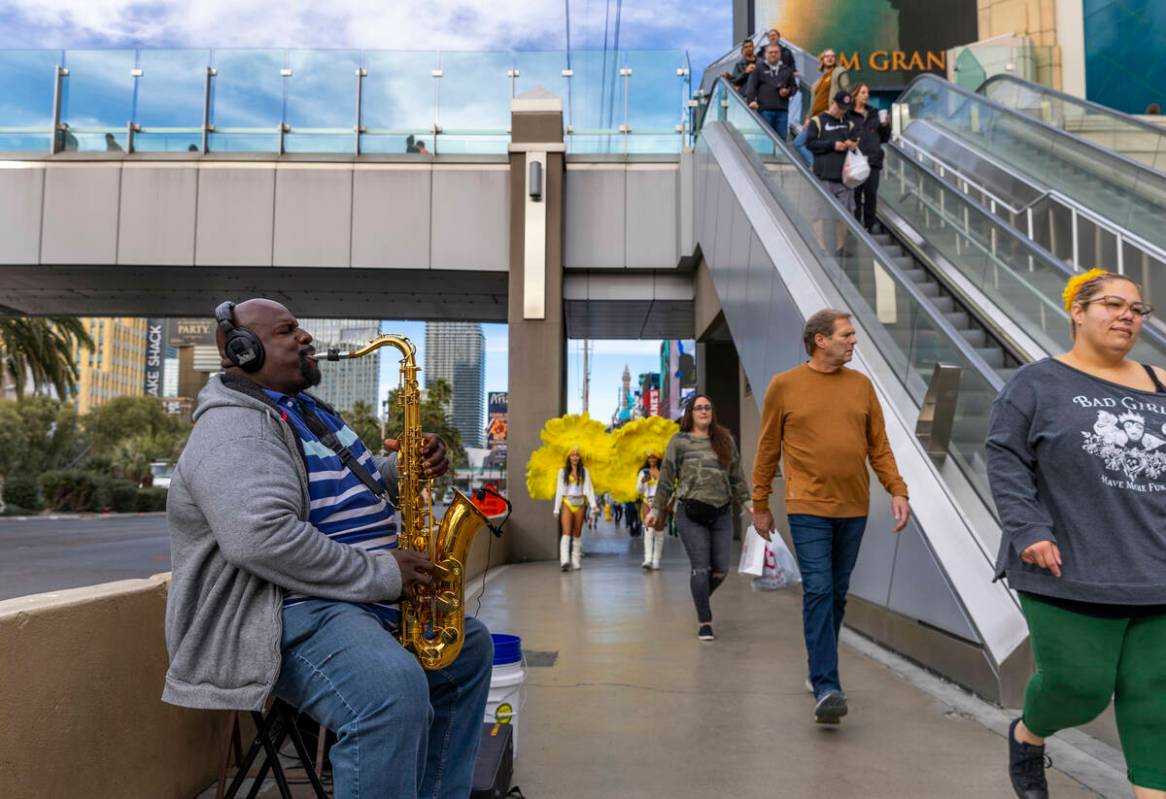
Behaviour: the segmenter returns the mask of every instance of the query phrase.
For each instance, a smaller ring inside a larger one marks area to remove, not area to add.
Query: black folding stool
[[[282,799],[293,799],[286,776],[278,758],[279,749],[285,738],[290,736],[299,758],[317,799],[328,798],[296,723],[297,711],[283,701],[276,698],[266,716],[257,711],[252,711],[251,715],[257,729],[255,739],[239,766],[224,799],[234,799],[256,758],[262,749],[265,756],[246,799],[256,799],[270,769],[273,773]]]

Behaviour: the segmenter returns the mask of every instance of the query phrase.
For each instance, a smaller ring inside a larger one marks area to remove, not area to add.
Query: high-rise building
[[[363,346],[378,335],[379,325],[376,321],[348,319],[299,319],[301,327],[312,335],[318,355],[322,382],[310,392],[340,411],[349,411],[358,400],[367,403],[375,415],[381,411],[379,392],[381,349],[365,357],[337,362],[330,362],[323,359],[326,350],[330,348],[349,350]]]
[[[91,352],[78,345],[74,353],[79,372],[75,396],[78,412],[83,414],[115,397],[124,396],[143,396],[146,364],[147,320],[143,318],[82,318],[82,322],[93,341],[94,347]]]
[[[484,428],[483,405],[485,385],[485,338],[480,324],[467,322],[428,322],[426,326],[426,339],[423,378],[427,387],[440,378],[452,387],[452,398],[447,412],[452,415],[454,426],[461,435],[463,445],[467,447],[482,447],[484,442]]]

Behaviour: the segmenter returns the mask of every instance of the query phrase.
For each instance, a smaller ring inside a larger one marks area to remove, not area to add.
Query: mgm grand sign
[[[778,29],[784,38],[813,54],[830,48],[838,54],[839,64],[850,72],[852,82],[865,82],[877,89],[899,89],[922,72],[946,72],[946,50],[978,40],[977,0],[776,0],[750,0],[752,17],[747,26],[754,30]]]

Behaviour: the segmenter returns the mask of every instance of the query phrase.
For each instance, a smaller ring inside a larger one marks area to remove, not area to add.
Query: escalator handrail
[[[993,83],[1012,83],[1038,94],[1053,97],[1075,106],[1085,108],[1124,123],[1150,131],[1160,138],[1166,139],[1166,128],[1145,121],[1134,115],[1128,114],[1079,97],[1004,73],[1001,73],[988,78],[977,88],[976,93],[987,97],[985,90]]]
[[[827,204],[835,208],[841,221],[848,226],[850,232],[878,256],[878,263],[927,315],[933,325],[949,339],[952,345],[997,393],[1004,387],[1004,381],[944,315],[935,308],[931,301],[913,281],[887,256],[882,246],[826,190],[788,143],[781,140],[763,119],[737,93],[734,87],[721,77],[714,85],[713,98],[717,96],[715,89],[717,85],[723,85],[727,96],[731,96],[749,115],[793,167],[813,185],[814,189]],[[757,155],[750,147],[749,153]]]
[[[1012,205],[969,177],[950,161],[936,156],[910,139],[900,136],[898,140],[934,161],[938,161],[961,179],[992,197],[1011,212],[1017,214],[1026,213],[1043,201],[1052,200],[1085,217],[1107,232],[1133,244],[1159,261],[1166,262],[1166,249],[1123,226],[1118,222],[1081,203],[1076,199],[1057,189],[1040,185],[1023,175],[1017,174],[1015,170],[972,142],[959,141],[941,129],[934,128],[938,135],[973,153],[975,157],[1010,175],[1018,182],[1029,188],[1038,195],[1032,200],[1018,207]],[[925,120],[919,120],[919,124],[930,124]]]
[[[1066,280],[1078,273],[1066,263],[1028,237],[1024,233],[996,215],[973,198],[967,195],[950,181],[932,171],[905,152],[898,144],[890,142],[886,145],[914,169],[948,189],[973,213],[993,226],[1009,239],[1016,241],[1028,256],[1062,273]],[[1166,353],[1166,334],[1149,324],[1144,324],[1141,336],[1152,340],[1154,346]],[[1068,318],[1059,302],[1045,296],[1042,292],[1034,291],[1040,300]],[[1016,274],[1010,265],[993,255],[991,259],[1010,272]]]
[[[1108,149],[1004,105],[992,99],[966,89],[929,73],[923,73],[912,79],[895,103],[902,103],[916,87],[928,84],[939,85],[943,90],[951,92],[964,99],[968,105],[977,104],[985,106],[1025,125],[1037,128],[1043,133],[1051,136],[1058,140],[1065,140],[1090,152],[1097,155],[1099,159],[1117,162],[1135,172],[1135,179],[1140,180],[1139,175],[1144,175],[1148,182],[1160,184],[1166,197],[1166,175],[1151,168],[1142,163],[1120,153]]]

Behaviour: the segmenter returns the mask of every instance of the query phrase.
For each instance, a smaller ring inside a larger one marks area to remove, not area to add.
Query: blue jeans
[[[803,626],[808,658],[809,676],[816,697],[820,698],[827,692],[841,690],[838,668],[838,640],[845,608],[850,577],[856,562],[866,522],[866,517],[832,518],[806,514],[790,514],[788,518],[803,583]]]
[[[764,120],[776,133],[783,142],[788,138],[788,126],[789,112],[785,109],[775,109],[773,110],[760,110],[760,115]]]
[[[813,166],[813,154],[806,145],[808,134],[809,121],[807,119],[807,124],[803,126],[797,135],[794,140],[794,146],[801,155],[807,166]]]
[[[471,617],[465,620],[466,639],[457,660],[443,671],[425,671],[372,613],[346,602],[312,600],[283,610],[282,667],[274,693],[334,731],[338,738],[330,751],[336,799],[411,797],[462,799],[469,795],[489,688],[493,653],[492,640],[484,624]]]

